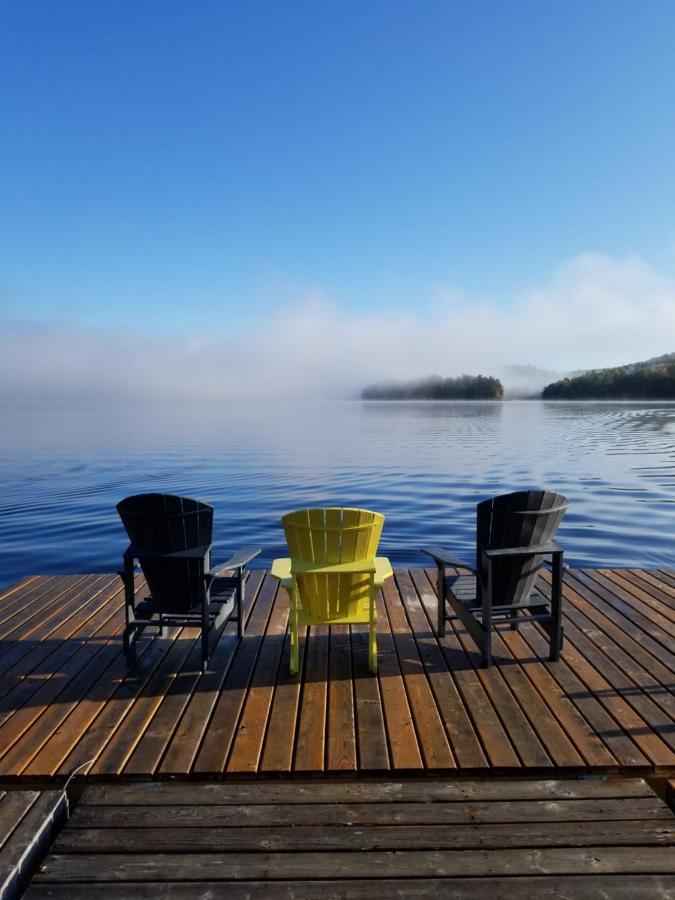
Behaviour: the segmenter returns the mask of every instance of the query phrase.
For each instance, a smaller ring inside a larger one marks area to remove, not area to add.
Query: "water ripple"
[[[303,505],[347,504],[376,508],[387,515],[381,548],[397,565],[424,565],[419,546],[437,542],[469,555],[474,537],[476,503],[489,495],[543,484],[565,493],[573,504],[560,532],[571,563],[578,565],[673,566],[675,557],[675,406],[667,404],[575,403],[356,403],[308,404],[291,408],[266,406],[103,413],[6,413],[0,444],[0,583],[7,584],[29,573],[116,570],[125,538],[113,507],[124,495],[145,490],[176,492],[198,497],[215,505],[215,547],[221,557],[240,544],[255,543],[264,547],[261,565],[285,551],[279,516]]]

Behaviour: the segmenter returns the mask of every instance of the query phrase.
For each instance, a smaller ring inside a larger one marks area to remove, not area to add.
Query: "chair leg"
[[[440,638],[445,637],[446,631],[445,589],[445,567],[441,565],[438,566],[437,591],[437,633]]]
[[[236,595],[237,605],[237,633],[240,640],[243,638],[245,630],[244,616],[245,596],[245,590],[244,573],[243,569],[239,569]]]
[[[480,581],[481,591],[481,600],[482,610],[481,625],[483,630],[482,651],[482,668],[489,668],[492,663],[491,641],[492,629],[492,610],[493,606],[492,575],[492,565],[489,559],[488,563],[485,586]]]
[[[202,672],[206,671],[210,654],[210,630],[209,609],[209,594],[205,591],[202,600],[202,608],[201,615],[202,619],[201,626],[201,664]]]
[[[483,637],[482,656],[481,668],[487,669],[491,667],[492,663],[491,640],[491,628],[486,630]]]
[[[289,624],[290,636],[290,675],[297,674],[299,667],[299,651],[298,628],[298,618],[296,612],[291,611]]]
[[[203,673],[207,670],[209,657],[209,631],[203,629],[201,636],[201,669]]]
[[[136,662],[136,637],[135,628],[131,625],[127,625],[123,634],[123,649],[126,660],[129,667],[133,667]]]
[[[562,626],[557,627],[555,625],[550,638],[549,653],[549,661],[558,661],[562,650],[564,635]]]
[[[549,659],[551,661],[556,661],[559,659],[563,641],[562,612],[562,587],[563,577],[562,554],[556,554],[553,559],[551,597],[551,621]]]
[[[125,608],[125,628],[123,634],[123,650],[128,666],[131,667],[135,665],[136,661],[136,650],[135,646],[137,635],[134,623],[135,618],[134,595],[133,568],[133,562],[129,557],[125,556],[123,570],[120,574],[124,586]]]

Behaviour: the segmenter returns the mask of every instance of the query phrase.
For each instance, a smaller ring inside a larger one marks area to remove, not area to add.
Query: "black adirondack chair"
[[[131,496],[121,501],[116,507],[131,542],[123,555],[123,570],[119,573],[124,583],[126,622],[124,634],[124,651],[130,666],[135,662],[137,637],[146,629],[157,629],[163,635],[167,626],[201,627],[202,671],[206,669],[208,660],[220,634],[228,621],[237,621],[239,638],[244,634],[245,567],[262,551],[258,548],[244,548],[218,567],[211,568],[213,507],[198,501],[178,496],[150,493]],[[139,562],[150,594],[140,602],[135,601],[134,582],[135,561]],[[234,575],[226,577],[221,573],[234,570]]]
[[[563,639],[562,616],[562,587],[563,549],[553,538],[569,504],[564,496],[550,491],[532,490],[502,495],[477,504],[477,532],[475,565],[470,565],[437,546],[422,549],[436,561],[438,569],[438,635],[445,636],[445,622],[450,619],[446,607],[446,602],[476,641],[482,653],[482,666],[488,668],[491,664],[491,635],[493,626],[506,623],[516,629],[521,613],[525,614],[528,622],[539,621],[550,638],[550,660],[559,659]],[[552,560],[552,585],[550,602],[534,590],[537,575],[547,556]],[[469,570],[472,574],[446,575],[446,566]]]

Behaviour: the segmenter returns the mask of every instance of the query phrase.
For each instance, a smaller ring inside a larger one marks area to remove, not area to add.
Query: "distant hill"
[[[543,399],[675,399],[675,353],[670,353],[644,361],[611,368],[590,370],[572,377],[567,377],[547,385],[542,392]]]
[[[501,382],[496,377],[479,375],[475,376],[464,375],[454,378],[444,378],[440,376],[432,376],[425,379],[403,383],[393,383],[369,386],[362,390],[362,399],[369,400],[501,400],[503,396],[503,388]]]

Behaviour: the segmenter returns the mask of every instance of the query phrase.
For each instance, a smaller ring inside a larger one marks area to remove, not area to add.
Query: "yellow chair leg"
[[[299,664],[298,626],[298,622],[297,613],[291,612],[290,621],[290,674],[293,675],[298,672]]]

